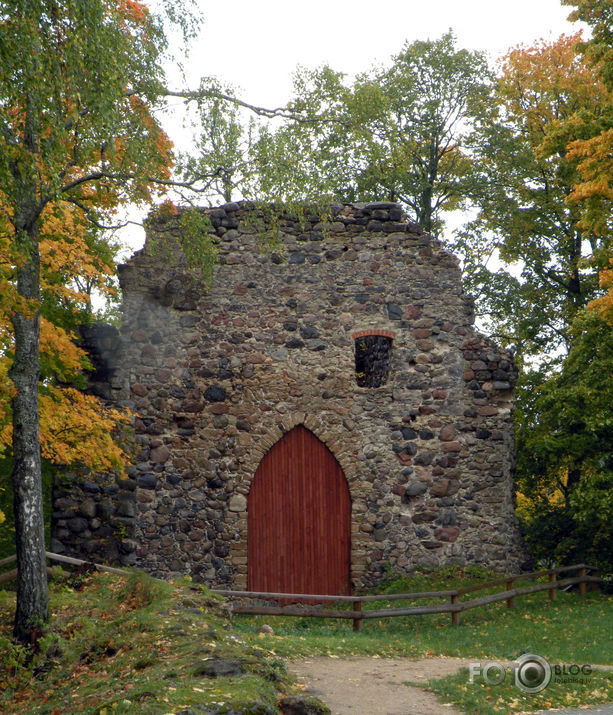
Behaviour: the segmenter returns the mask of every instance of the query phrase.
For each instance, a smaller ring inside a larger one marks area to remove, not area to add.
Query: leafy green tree
[[[196,150],[179,156],[177,171],[180,179],[177,183],[176,190],[189,200],[195,193],[198,202],[205,200],[212,204],[222,201],[229,202],[240,196],[249,195],[251,178],[254,170],[252,156],[255,128],[253,116],[245,118],[246,110],[235,102],[223,98],[236,94],[232,88],[224,88],[213,78],[202,78],[203,94],[196,99],[197,111],[195,144]]]
[[[568,352],[572,342],[570,327],[576,314],[598,293],[597,268],[610,242],[610,237],[584,228],[581,207],[569,200],[579,177],[577,161],[568,155],[567,146],[573,137],[569,120],[586,108],[597,114],[606,89],[598,75],[576,52],[579,36],[563,37],[552,43],[541,42],[533,47],[513,50],[506,58],[495,86],[495,104],[479,123],[471,139],[474,158],[481,168],[483,192],[478,199],[479,213],[460,235],[457,248],[464,257],[471,291],[478,299],[477,303],[492,332],[526,358]],[[491,268],[492,259],[498,259],[502,267]]]
[[[554,489],[563,496],[564,503],[568,505],[574,487],[579,484],[582,474],[613,471],[613,384],[610,378],[613,370],[613,328],[592,311],[588,310],[580,313],[573,326],[574,340],[572,349],[559,372],[545,379],[535,377],[540,373],[530,373],[533,379],[523,385],[526,394],[521,395],[523,408],[519,430],[520,435],[518,472],[522,481],[522,492],[533,497],[550,495]],[[555,474],[555,482],[550,479],[551,473]]]
[[[259,192],[265,196],[327,198],[344,200],[399,201],[425,230],[438,233],[442,226],[442,213],[464,206],[476,190],[474,165],[462,142],[467,129],[486,101],[490,74],[483,54],[456,48],[454,35],[450,32],[436,40],[407,43],[389,66],[360,75],[352,82],[329,67],[297,73],[295,85],[296,98],[290,106],[294,112],[317,120],[290,123],[275,131],[265,130],[256,151],[260,176]]]
[[[60,205],[72,206],[79,214],[95,221],[124,201],[149,201],[155,181],[170,180],[171,145],[149,110],[161,98],[163,74],[161,64],[166,45],[162,20],[137,0],[108,3],[103,0],[0,0],[0,206],[2,210],[2,249],[9,252],[10,286],[15,287],[15,298],[10,310],[13,340],[10,364],[13,468],[12,477],[18,573],[17,600],[14,634],[21,642],[32,642],[48,618],[48,604],[41,485],[41,463],[38,397],[39,393],[41,328],[41,238],[46,216],[57,215]],[[180,4],[166,6],[174,19],[182,20],[186,32],[190,23]]]
[[[418,224],[428,231],[438,233],[441,226],[440,212],[465,207],[475,190],[473,164],[463,145],[463,135],[475,117],[475,112],[488,98],[490,73],[484,55],[457,48],[452,33],[448,32],[436,41],[418,41],[407,45],[394,57],[392,66],[387,70],[358,82],[356,89],[356,99],[369,107],[369,95],[380,92],[379,105],[382,110],[364,118],[359,124],[359,145],[366,148],[366,165],[358,183],[358,192],[370,197],[385,196],[406,205]]]
[[[314,121],[287,121],[277,130],[269,125],[261,126],[251,153],[256,170],[252,192],[253,197],[265,200],[280,200],[287,204],[299,201],[317,202],[323,199],[345,197],[350,201],[355,195],[353,184],[356,148],[349,139],[350,127],[345,121],[345,106],[351,91],[344,85],[344,75],[326,66],[314,71],[300,68],[294,76],[295,97],[290,104],[291,111],[299,116],[312,117]]]
[[[586,222],[586,204],[576,199],[576,188],[582,177],[580,158],[568,148],[577,137],[578,117],[603,118],[608,90],[597,70],[577,51],[582,41],[578,35],[511,51],[505,59],[494,88],[494,102],[477,125],[470,142],[474,157],[482,169],[483,194],[476,202],[479,208],[476,218],[459,235],[458,246],[464,257],[469,287],[491,332],[514,349],[522,369],[517,390],[516,423],[518,462],[517,476],[529,544],[536,558],[558,561],[595,560],[613,567],[604,545],[608,534],[606,488],[611,484],[613,445],[610,378],[613,334],[609,325],[587,308],[600,294],[598,271],[606,262],[612,235],[599,229],[609,221],[604,202],[598,204],[599,220]],[[589,209],[594,219],[596,204],[591,202]]]
[[[518,429],[518,488],[529,501],[525,512],[529,545],[538,557],[555,559],[566,562],[588,561],[599,563],[606,572],[613,572],[612,530],[613,518],[613,366],[613,328],[590,309],[579,314],[573,326],[573,347],[558,373],[548,376],[535,371],[528,374],[518,395],[522,408],[519,412]]]

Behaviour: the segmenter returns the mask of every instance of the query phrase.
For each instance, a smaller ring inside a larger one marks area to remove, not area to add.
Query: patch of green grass
[[[0,592],[0,711],[4,714],[80,712],[101,715],[126,712],[151,713],[170,713],[198,705],[222,712],[229,710],[257,711],[274,707],[279,698],[291,685],[285,666],[260,643],[246,644],[232,630],[224,601],[207,590],[188,582],[166,583],[138,573],[127,577],[97,573],[87,576],[81,590],[71,586],[70,577],[53,578],[50,589],[53,616],[50,629],[41,640],[37,652],[13,645],[10,639],[15,595],[8,591]]]
[[[498,579],[500,575],[493,571],[477,565],[462,566],[452,563],[433,569],[419,566],[410,574],[397,576],[392,574],[376,588],[375,593],[380,594],[398,594],[423,591],[437,591],[450,590]]]
[[[613,672],[593,671],[588,675],[582,675],[577,678],[578,682],[573,682],[573,677],[558,676],[554,674],[549,685],[539,693],[526,693],[515,686],[513,674],[508,670],[504,681],[499,685],[489,685],[479,674],[475,675],[471,684],[468,668],[463,668],[457,674],[430,681],[426,684],[412,682],[407,684],[423,688],[437,695],[442,702],[451,703],[463,712],[485,715],[504,715],[511,712],[532,712],[544,709],[565,708],[604,703],[613,701]]]

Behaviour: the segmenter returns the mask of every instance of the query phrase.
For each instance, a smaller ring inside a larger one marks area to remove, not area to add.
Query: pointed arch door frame
[[[347,481],[340,464],[326,445],[311,431],[303,425],[297,425],[282,436],[262,458],[252,481],[247,502],[247,582],[249,590],[293,593],[336,594],[349,594],[351,590],[351,498]]]

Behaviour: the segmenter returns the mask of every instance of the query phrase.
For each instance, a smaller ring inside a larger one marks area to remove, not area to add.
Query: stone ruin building
[[[511,355],[474,330],[473,303],[463,294],[458,260],[390,203],[332,205],[331,215],[276,216],[279,240],[272,248],[261,240],[267,213],[243,201],[205,210],[219,253],[210,286],[193,282],[181,261],[154,247],[173,245],[178,224],[176,215],[150,219],[147,242],[119,271],[124,303],[121,330],[95,325],[85,336],[97,368],[92,377],[92,390],[115,405],[130,407],[137,415],[134,426],[135,458],[123,480],[107,474],[85,475],[55,490],[51,549],[88,558],[134,565],[164,578],[187,572],[196,580],[220,587],[310,593],[348,593],[369,587],[389,573],[407,572],[417,565],[482,564],[499,571],[516,572],[525,556],[514,510],[513,388],[517,374]]]

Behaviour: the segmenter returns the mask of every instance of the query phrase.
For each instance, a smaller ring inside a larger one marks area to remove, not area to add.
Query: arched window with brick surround
[[[357,332],[352,335],[355,342],[355,375],[358,386],[376,388],[386,384],[389,374],[391,361],[392,345],[395,333],[389,331],[372,329]]]

